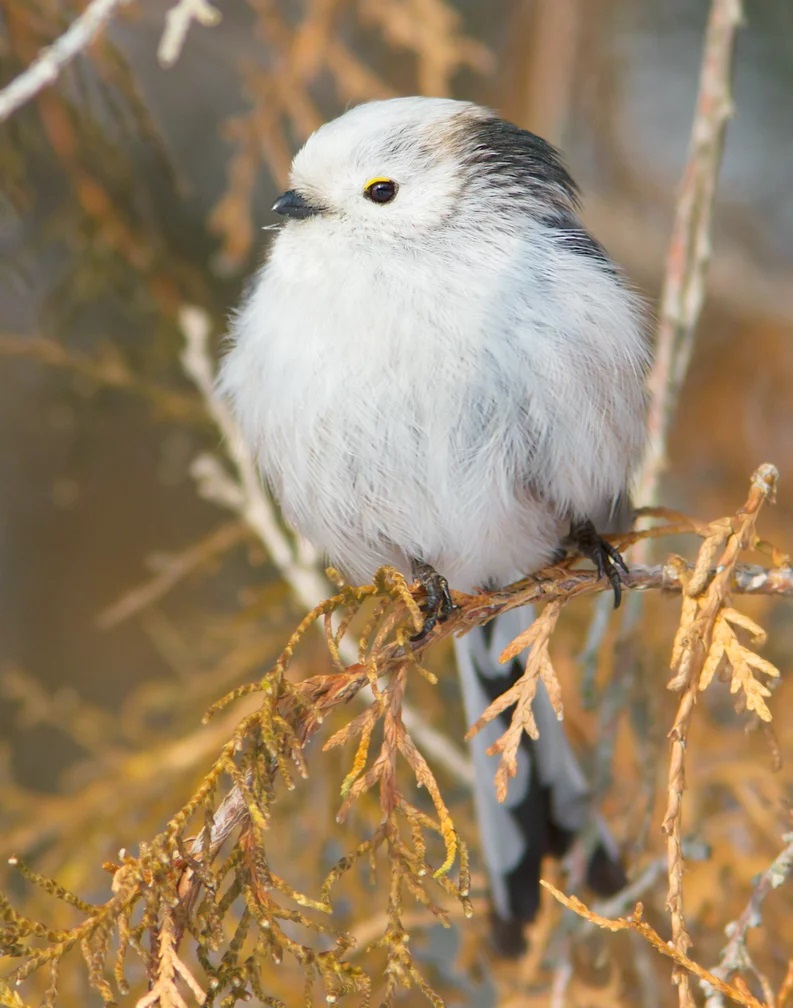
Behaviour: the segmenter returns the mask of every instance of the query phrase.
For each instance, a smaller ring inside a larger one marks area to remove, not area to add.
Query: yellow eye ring
[[[395,197],[398,190],[398,186],[396,182],[388,178],[380,177],[369,180],[364,189],[364,196],[376,204],[385,204],[391,202]]]

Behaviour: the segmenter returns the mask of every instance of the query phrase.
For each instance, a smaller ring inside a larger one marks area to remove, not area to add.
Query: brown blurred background
[[[199,732],[200,710],[226,689],[261,672],[300,614],[259,548],[233,529],[224,548],[206,544],[233,517],[200,499],[189,468],[198,452],[219,449],[219,436],[180,366],[176,312],[183,302],[205,307],[222,335],[224,319],[266,249],[270,202],[283,185],[291,155],[313,128],[358,100],[399,94],[440,93],[486,103],[560,146],[584,194],[585,220],[652,303],[659,291],[676,187],[685,161],[708,5],[702,0],[305,0],[222,0],[217,27],[192,26],[176,66],[164,70],[156,59],[166,5],[147,0],[127,8],[92,52],[0,129],[0,797],[0,843],[98,895],[106,884],[95,866],[118,847],[149,836],[179,802],[223,738]],[[707,519],[732,512],[744,498],[749,475],[760,462],[774,462],[783,472],[779,502],[762,516],[761,531],[783,549],[793,549],[793,432],[793,8],[788,0],[747,0],[736,60],[735,101],[719,188],[707,307],[672,440],[663,502]],[[732,712],[725,689],[708,701],[687,822],[714,855],[691,870],[699,949],[713,961],[723,941],[722,928],[748,898],[750,877],[773,858],[786,822],[792,770],[772,776],[766,747]],[[656,701],[642,700],[618,744],[616,778],[607,802],[622,843],[637,842],[637,865],[660,850],[657,807],[645,838],[629,808],[647,780],[646,713],[650,710],[663,774],[666,657],[676,618],[676,603],[655,601],[640,663]],[[71,21],[80,8],[55,0],[0,0],[0,80],[8,81]],[[109,629],[97,624],[101,612],[190,548],[200,559],[172,590]],[[764,654],[784,671],[793,667],[793,629],[789,604],[752,601],[747,607],[771,632]],[[561,665],[567,650],[571,716],[583,743],[597,737],[597,718],[577,709],[575,663],[588,615],[582,610],[560,637]],[[572,1003],[621,1003],[628,980],[613,964],[590,972]],[[495,996],[485,961],[469,948],[469,966],[448,968],[445,983],[468,987],[465,1003],[490,1004]],[[499,987],[502,1003],[548,1003],[540,962]],[[672,1004],[673,992],[646,979],[642,983],[643,1004]],[[338,779],[311,783],[331,821]],[[784,970],[784,951],[767,943],[769,971]],[[779,903],[778,929],[793,931],[790,903]],[[426,713],[441,719],[445,703],[428,696]],[[784,682],[773,703],[781,713],[790,690]],[[83,1004],[77,980],[63,1004]],[[436,935],[435,959],[455,958]],[[303,667],[324,660],[318,643]],[[450,783],[465,818],[465,792]],[[289,829],[301,830],[300,800]],[[777,715],[784,756],[786,723]],[[441,688],[456,703],[453,681]]]

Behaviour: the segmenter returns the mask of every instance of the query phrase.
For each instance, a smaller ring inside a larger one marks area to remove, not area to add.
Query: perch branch
[[[418,657],[426,647],[445,637],[470,630],[489,621],[508,609],[544,603],[554,599],[563,601],[611,590],[609,583],[601,581],[594,572],[575,568],[551,567],[531,578],[495,592],[473,596],[455,595],[458,607],[445,623],[439,624],[427,640],[413,645],[414,656]],[[793,597],[793,567],[763,569],[753,565],[738,565],[732,573],[730,591],[737,594],[767,594]],[[659,590],[679,594],[693,567],[682,563],[632,569],[626,580],[627,585],[635,590]],[[210,844],[212,851],[220,848],[238,825],[245,812],[245,802],[236,789],[232,789],[222,803],[212,824]],[[330,707],[347,702],[365,689],[368,681],[366,669],[361,669],[345,681],[343,690],[330,696],[325,693],[329,679],[325,676],[314,677],[307,688],[313,704]],[[387,674],[395,664],[404,660],[405,653],[402,645],[392,644],[372,656],[380,674]],[[715,567],[707,573],[708,584],[721,573]],[[200,848],[201,839],[194,842],[196,850]]]

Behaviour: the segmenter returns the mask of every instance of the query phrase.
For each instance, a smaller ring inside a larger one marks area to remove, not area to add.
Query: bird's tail
[[[474,792],[483,855],[490,879],[495,943],[503,954],[519,954],[524,948],[522,925],[533,920],[539,907],[541,858],[548,855],[563,857],[575,837],[590,821],[588,784],[568,742],[563,724],[558,721],[543,683],[539,683],[533,709],[540,736],[535,742],[524,734],[518,754],[518,769],[504,804],[497,802],[493,781],[498,759],[485,752],[503,732],[511,715],[509,709],[484,727],[471,741],[474,770]],[[454,642],[467,722],[473,724],[491,701],[508,689],[525,670],[525,651],[506,664],[499,663],[499,654],[531,621],[533,610],[529,607],[505,612],[486,626],[476,628]],[[603,826],[588,865],[587,881],[600,894],[612,894],[626,883],[616,844]]]

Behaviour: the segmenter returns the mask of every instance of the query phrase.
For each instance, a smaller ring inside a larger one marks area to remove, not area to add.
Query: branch
[[[668,435],[693,350],[696,327],[705,297],[705,284],[711,253],[710,235],[716,184],[728,121],[733,111],[730,86],[735,35],[742,19],[741,0],[713,0],[706,34],[696,111],[692,128],[690,154],[684,173],[676,209],[661,300],[655,364],[650,377],[649,438],[641,470],[636,482],[636,499],[647,505],[656,502],[660,476],[665,466]]]
[[[247,527],[237,520],[220,526],[206,536],[183,551],[167,557],[154,577],[139,585],[126,591],[122,597],[102,610],[97,616],[96,621],[98,628],[108,630],[153,604],[182,580],[213,558],[223,555],[246,538],[250,532]]]
[[[169,68],[175,64],[179,58],[189,29],[194,20],[204,27],[213,27],[221,21],[221,13],[206,0],[179,0],[166,14],[166,25],[157,50],[157,57],[161,66]]]
[[[745,707],[755,710],[764,721],[772,720],[763,698],[770,694],[766,686],[754,677],[753,667],[773,677],[779,672],[768,662],[741,645],[736,636],[737,626],[747,630],[755,640],[765,639],[762,630],[745,617],[728,607],[734,571],[740,551],[756,545],[755,524],[762,504],[773,497],[778,476],[774,466],[758,467],[753,477],[747,502],[732,519],[714,522],[703,541],[693,573],[681,569],[681,579],[684,589],[680,622],[674,643],[671,666],[673,678],[667,687],[681,693],[674,724],[669,734],[671,749],[668,776],[668,803],[661,830],[667,838],[669,884],[667,906],[671,916],[673,943],[678,953],[685,956],[691,943],[684,916],[683,881],[685,865],[682,847],[682,802],[685,789],[685,758],[689,729],[695,703],[700,692],[708,686],[717,670],[726,665],[733,669],[731,692],[743,689]],[[681,1008],[694,1008],[688,973],[678,969],[672,977],[678,988]],[[710,569],[717,558],[715,575],[710,577]]]
[[[92,0],[82,14],[78,16],[65,33],[50,46],[42,49],[37,58],[20,74],[0,91],[0,122],[4,121],[42,90],[56,81],[64,67],[89,46],[105,25],[121,7],[127,5],[131,0]]]
[[[560,565],[540,572],[535,576],[498,591],[469,596],[456,594],[457,607],[447,621],[438,625],[428,639],[413,645],[413,654],[417,657],[431,644],[435,644],[441,639],[486,623],[506,610],[554,600],[567,601],[577,597],[611,590],[610,584],[597,576],[596,572]],[[737,565],[725,581],[732,593],[774,595],[793,598],[793,567],[764,568],[754,565]],[[626,585],[635,590],[660,590],[679,594],[696,567],[682,562],[633,568],[626,578]],[[365,690],[368,672],[357,663],[349,671],[356,673],[344,681],[342,692],[328,695],[330,678],[322,675],[307,681],[306,688],[313,703],[329,709],[348,701]],[[245,802],[237,788],[232,788],[216,813],[210,832],[209,844],[212,852],[220,848],[238,826],[245,813]],[[393,664],[404,660],[405,652],[402,645],[387,646],[374,657],[380,675],[390,671]],[[714,567],[706,572],[706,584],[711,584],[716,577],[725,577],[725,572]],[[663,528],[632,534],[631,538],[650,538],[664,532]],[[204,840],[201,836],[192,843],[194,852],[199,851]]]
[[[142,397],[168,418],[193,423],[206,423],[206,415],[201,403],[195,396],[184,394],[167,386],[145,381],[132,372],[124,359],[112,344],[104,343],[97,354],[93,356],[70,349],[54,340],[39,336],[25,336],[9,333],[0,333],[0,354],[32,360],[50,367],[65,370],[100,387],[123,391]]]
[[[730,939],[722,952],[719,965],[711,971],[712,975],[724,981],[728,980],[731,975],[750,968],[757,972],[754,968],[746,946],[746,936],[749,929],[758,927],[761,923],[761,908],[764,901],[771,891],[779,887],[790,875],[793,870],[793,833],[788,833],[783,838],[786,845],[769,867],[757,879],[750,900],[738,919],[727,926],[726,931]],[[701,981],[702,988],[707,995],[706,1008],[723,1008],[723,999],[721,993],[705,981]],[[767,988],[768,984],[764,977],[759,977],[762,987]]]
[[[632,915],[614,920],[594,912],[588,908],[577,898],[565,895],[545,880],[541,880],[541,884],[560,903],[587,921],[603,929],[614,932],[625,931],[632,931],[640,935],[660,954],[673,960],[678,967],[697,977],[744,1008],[769,1008],[748,992],[727,984],[718,977],[704,969],[677,948],[670,942],[666,942],[643,918],[643,908],[641,903],[637,904]]]
[[[118,951],[113,952],[113,974],[120,989],[126,989],[125,963],[129,952],[144,957],[153,987],[141,1003],[144,1008],[180,1008],[185,983],[197,999],[203,995],[179,957],[180,943],[188,932],[198,943],[198,956],[214,991],[246,984],[262,999],[260,978],[245,965],[290,955],[322,984],[329,1002],[348,991],[370,991],[372,977],[349,960],[350,941],[316,916],[334,913],[333,889],[353,868],[383,854],[390,867],[385,931],[372,947],[386,949],[385,990],[387,1002],[397,987],[417,987],[438,1004],[405,944],[404,896],[416,901],[443,922],[449,918],[428,884],[456,900],[467,918],[472,912],[468,852],[457,831],[431,769],[402,721],[403,695],[415,673],[436,681],[421,665],[422,652],[450,633],[464,632],[530,600],[552,604],[502,652],[506,657],[527,645],[533,648],[512,719],[516,735],[533,728],[526,709],[535,673],[553,690],[554,678],[547,651],[548,636],[561,606],[575,597],[604,590],[604,579],[576,567],[574,557],[498,592],[454,596],[459,608],[425,639],[414,643],[408,635],[421,618],[417,597],[421,592],[392,567],[379,569],[372,584],[358,587],[342,584],[302,619],[271,669],[256,682],[240,685],[209,708],[208,718],[243,698],[259,700],[241,719],[191,797],[151,842],[141,844],[138,858],[122,853],[113,871],[113,896],[103,905],[88,904],[56,882],[19,865],[25,878],[80,910],[87,918],[69,931],[54,931],[15,910],[0,896],[7,945],[23,960],[12,975],[20,982],[44,966],[56,969],[65,955],[79,944],[88,967],[90,983],[109,1001],[108,963],[112,934],[118,932]],[[682,764],[689,694],[706,686],[716,667],[733,665],[733,690],[762,717],[763,677],[778,674],[770,664],[735,638],[735,628],[761,642],[762,630],[728,603],[740,582],[749,590],[791,590],[791,568],[739,570],[736,560],[743,549],[765,550],[780,565],[779,553],[756,538],[754,525],[761,503],[772,495],[777,475],[773,466],[763,466],[754,474],[748,499],[734,516],[703,524],[656,508],[651,516],[668,520],[666,525],[613,538],[620,549],[644,539],[690,531],[704,540],[694,567],[675,557],[664,567],[633,572],[634,585],[683,590],[683,610],[674,650],[672,687],[684,692],[673,738],[669,809],[665,824],[670,840],[669,868],[673,942],[665,942],[639,915],[610,921],[569,900],[566,905],[599,926],[636,932],[674,963],[687,985],[690,973],[747,1008],[760,1007],[740,976],[728,982],[688,958],[680,884],[682,857],[679,852]],[[351,768],[342,783],[338,820],[371,788],[379,792],[381,819],[375,831],[329,870],[318,899],[295,890],[269,863],[267,840],[273,808],[281,790],[308,776],[307,747],[332,712],[369,689],[375,702],[335,732],[323,748],[358,742]],[[331,671],[295,682],[288,674],[297,647],[318,621],[332,660]],[[435,815],[429,815],[410,802],[397,776],[397,762],[408,764],[416,784],[429,792]],[[788,867],[778,859],[748,914]],[[307,946],[289,936],[289,922],[298,923],[314,937]],[[340,653],[343,640],[352,637],[357,660],[345,667]],[[248,959],[240,959],[249,931],[256,948]],[[558,972],[556,994],[563,994],[567,973]],[[437,838],[444,841],[445,859],[438,865]],[[365,611],[369,614],[355,645],[356,630]],[[233,908],[238,895],[245,899],[237,917]],[[514,739],[505,734],[504,755]],[[225,950],[219,962],[214,955],[223,943]]]

